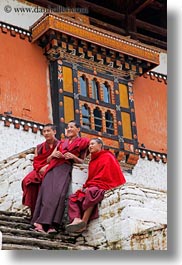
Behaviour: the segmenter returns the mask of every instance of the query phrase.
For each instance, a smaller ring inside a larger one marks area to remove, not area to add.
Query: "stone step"
[[[27,237],[27,236],[35,238],[42,238],[50,240],[59,240],[63,242],[70,243],[75,243],[75,236],[73,236],[66,234],[61,234],[61,232],[55,235],[51,235],[37,232],[36,231],[26,230],[12,228],[5,226],[0,226],[0,231],[4,234],[6,234],[14,236],[14,237],[17,236]]]
[[[4,215],[0,215],[0,219],[3,221],[8,221],[20,223],[30,224],[30,221],[25,217],[27,216],[22,217],[18,216],[12,216]]]
[[[25,215],[24,213],[19,211],[20,212],[13,212],[0,210],[0,216],[4,215],[7,216],[12,216],[23,217],[24,219]]]
[[[0,227],[3,226],[9,227],[12,228],[20,229],[24,230],[28,230],[32,227],[29,223],[13,222],[9,220],[10,221],[7,221],[1,220],[1,216],[0,218]]]
[[[2,250],[34,250],[38,249],[57,250],[94,250],[94,248],[90,246],[85,245],[83,237],[80,235],[73,234],[72,236],[65,231],[60,230],[58,234],[54,235],[50,235],[46,233],[37,232],[31,229],[32,227],[29,222],[29,221],[25,219],[25,215],[22,213],[0,211],[0,230],[2,233]],[[77,240],[78,237],[78,242]]]
[[[29,246],[14,244],[3,244],[2,249],[3,250],[40,250],[40,248],[38,247]]]
[[[16,236],[14,237],[10,235],[6,235],[5,233],[2,238],[2,244],[9,244],[13,245],[13,244],[26,246],[30,247],[30,246],[34,248],[34,247],[38,247],[40,249],[53,249],[51,250],[58,249],[67,250],[72,249],[76,249],[76,247],[74,244],[62,242],[57,240],[55,241],[48,240],[36,238],[30,237]]]

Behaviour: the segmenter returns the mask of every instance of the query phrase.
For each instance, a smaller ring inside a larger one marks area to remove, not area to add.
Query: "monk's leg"
[[[82,221],[84,221],[86,225],[88,222],[90,217],[95,206],[92,206],[87,209],[85,211],[82,218]]]
[[[68,200],[68,214],[70,223],[76,218],[81,219],[81,213],[80,208],[78,204],[80,202],[76,201],[72,201],[72,198],[74,198],[74,193],[72,196],[71,194]]]

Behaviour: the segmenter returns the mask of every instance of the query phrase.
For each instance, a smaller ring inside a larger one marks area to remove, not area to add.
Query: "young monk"
[[[67,232],[77,232],[81,233],[85,230],[89,221],[93,219],[98,218],[98,203],[103,200],[105,191],[116,187],[124,184],[126,181],[119,164],[114,155],[110,151],[106,150],[102,150],[103,146],[103,141],[99,138],[95,138],[91,140],[90,139],[89,150],[91,154],[91,159],[89,163],[88,172],[88,178],[83,186],[82,190],[78,190],[73,194],[69,196],[68,207],[68,212],[70,223],[66,227]]]
[[[22,204],[28,208],[30,212],[30,216],[33,216],[35,206],[38,193],[42,180],[44,174],[47,167],[48,167],[49,163],[47,159],[51,154],[54,150],[59,141],[55,138],[56,132],[56,128],[57,127],[52,124],[46,124],[43,129],[43,135],[46,141],[38,145],[35,149],[35,151],[33,163],[33,169],[30,173],[26,175],[22,181],[22,189],[23,191]]]
[[[68,139],[61,141],[59,145],[52,154],[48,157],[49,164],[44,175],[44,179],[41,186],[38,196],[34,213],[31,223],[35,228],[36,231],[43,232],[52,233],[56,233],[62,221],[63,216],[65,207],[65,201],[71,179],[71,174],[73,166],[73,163],[83,163],[85,157],[87,153],[89,144],[89,139],[85,138],[81,138],[79,135],[80,129],[79,125],[77,125],[75,121],[70,121],[68,125],[66,134]]]

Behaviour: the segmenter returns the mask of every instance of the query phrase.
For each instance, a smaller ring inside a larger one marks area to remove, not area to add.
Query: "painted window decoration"
[[[90,117],[91,117],[90,113],[90,109],[87,104],[84,104],[82,107],[82,125],[84,128],[91,129],[91,122]]]
[[[80,92],[82,96],[88,97],[88,81],[85,75],[81,75],[83,76],[80,76]]]
[[[114,119],[112,114],[110,110],[109,109],[106,113],[105,111],[105,116],[106,128],[106,132],[109,134],[114,134]]]
[[[102,114],[101,110],[97,107],[96,107],[93,112],[94,116],[94,120],[95,130],[99,132],[102,132],[103,131],[102,124]]]
[[[128,141],[132,141],[133,137],[132,132],[132,127],[131,108],[129,100],[128,88],[128,84],[121,81],[115,84],[113,80],[106,76],[104,77],[100,75],[95,76],[92,74],[81,71],[78,71],[78,92],[82,97],[79,98],[79,102],[81,115],[80,119],[83,129],[94,131],[100,134],[99,135],[103,134],[107,137],[116,137],[118,133],[122,133],[121,137],[122,137]],[[117,126],[122,124],[122,128]],[[117,106],[116,103],[116,98],[117,100]]]

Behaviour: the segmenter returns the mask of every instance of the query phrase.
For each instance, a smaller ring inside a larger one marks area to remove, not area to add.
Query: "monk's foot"
[[[45,232],[42,225],[38,223],[34,223],[34,228],[35,226],[34,231],[39,232],[45,233]]]

